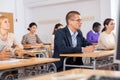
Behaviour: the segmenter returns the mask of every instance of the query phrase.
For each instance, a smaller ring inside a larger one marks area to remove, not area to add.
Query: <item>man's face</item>
[[[74,14],[74,18],[73,16],[69,21],[69,26],[70,26],[75,30],[79,30],[81,26],[82,22],[81,16],[77,14],[75,16]]]

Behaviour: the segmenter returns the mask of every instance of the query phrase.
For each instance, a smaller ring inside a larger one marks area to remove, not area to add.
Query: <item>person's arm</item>
[[[82,52],[93,52],[95,50],[95,46],[90,42],[83,37],[82,32],[80,32],[82,41]]]
[[[37,42],[38,44],[43,43],[40,38],[39,38],[37,34],[35,34],[36,36]]]
[[[15,55],[19,58],[24,58],[25,55],[28,55],[32,57],[35,57],[35,54],[31,52],[29,52],[22,50],[15,50],[14,54],[15,52]]]
[[[0,52],[0,60],[6,60],[11,58],[10,50],[4,50]]]
[[[87,40],[91,42],[93,42],[94,41],[90,32],[88,32],[87,36]]]
[[[79,31],[79,34],[81,35],[79,35],[81,39],[82,43],[81,41],[82,47],[91,46],[93,44],[87,40],[83,37],[83,35],[81,31]]]
[[[38,40],[36,40],[38,44],[36,44],[40,47],[44,47],[44,44],[43,43],[37,34],[34,35],[36,35],[36,39]]]
[[[14,56],[17,54],[15,52],[18,50],[22,50],[23,48],[22,44],[17,41],[14,35],[15,34],[11,34],[11,37],[13,41],[12,43],[13,43],[12,47],[13,46],[11,49],[13,57]]]

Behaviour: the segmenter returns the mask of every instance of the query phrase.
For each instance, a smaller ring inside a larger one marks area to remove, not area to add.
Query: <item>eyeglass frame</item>
[[[83,20],[81,19],[76,19],[78,20],[73,19],[69,19],[74,21],[81,22]]]

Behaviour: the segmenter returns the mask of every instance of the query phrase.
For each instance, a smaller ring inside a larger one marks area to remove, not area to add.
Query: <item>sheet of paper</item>
[[[10,58],[12,59],[0,61],[0,65],[2,63],[6,63],[4,64],[9,63],[20,62],[21,60],[22,59],[18,59]]]
[[[66,75],[62,75],[54,76],[53,75],[52,80],[86,80],[86,76],[83,74],[76,75],[74,74],[68,74]]]

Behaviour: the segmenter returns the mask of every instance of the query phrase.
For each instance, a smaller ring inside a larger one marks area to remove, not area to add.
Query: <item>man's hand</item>
[[[23,50],[16,50],[15,53],[15,55],[19,57],[20,58],[24,58],[24,55],[29,55],[34,57],[36,55],[34,53],[25,51]]]
[[[95,50],[95,46],[87,46],[82,48],[82,52],[93,52]]]

